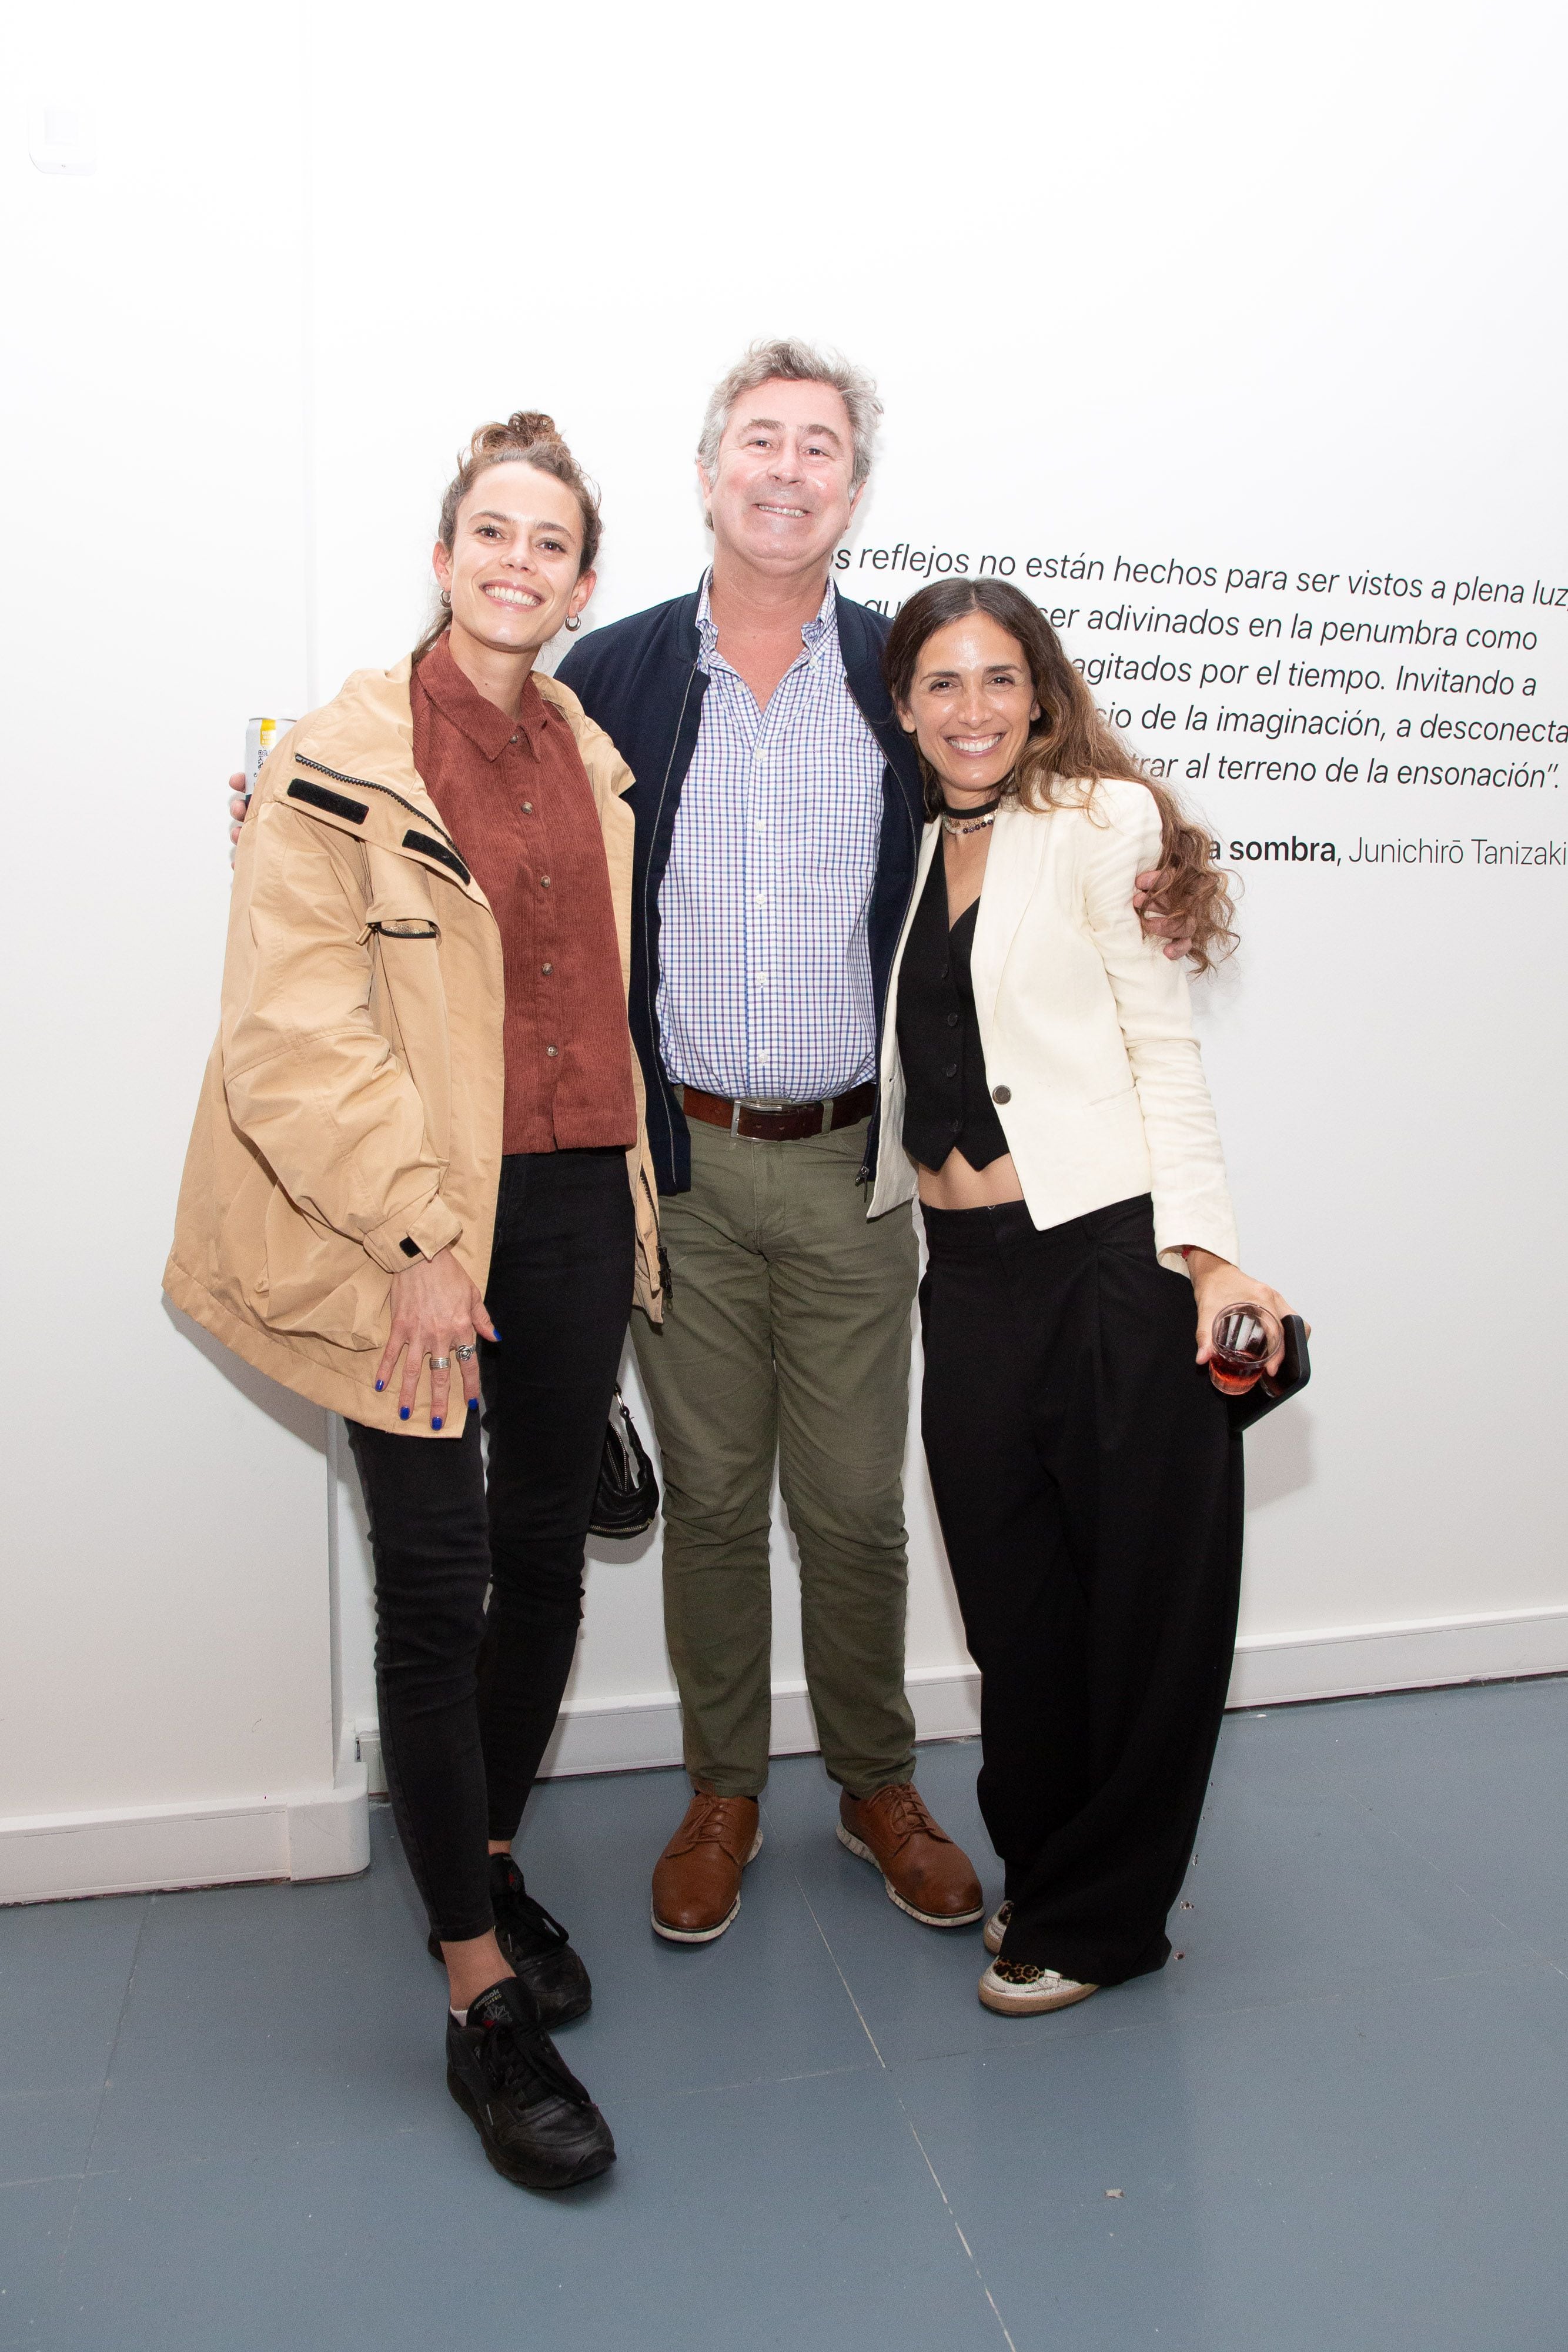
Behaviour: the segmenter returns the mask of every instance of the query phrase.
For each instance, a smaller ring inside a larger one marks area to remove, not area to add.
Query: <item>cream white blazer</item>
[[[1180,1245],[1200,1245],[1234,1263],[1239,1246],[1219,1139],[1193,1026],[1186,971],[1145,935],[1132,904],[1136,873],[1160,864],[1161,825],[1154,797],[1138,782],[1110,778],[1097,784],[1090,808],[1066,806],[1038,814],[1009,803],[994,822],[970,963],[987,1076],[1033,1223],[1042,1230],[1125,1198],[1152,1192],[1157,1253],[1168,1269],[1185,1273]],[[909,930],[941,839],[939,824],[929,824],[921,845],[914,898],[894,960],[883,1034],[879,1166],[869,1213],[875,1217],[913,1198],[915,1170],[902,1144],[905,1091],[897,1043],[897,992]]]

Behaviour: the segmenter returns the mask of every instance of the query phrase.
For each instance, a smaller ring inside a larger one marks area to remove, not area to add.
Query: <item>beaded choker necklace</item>
[[[993,825],[1006,793],[1005,785],[990,803],[978,810],[953,810],[943,801],[940,810],[942,827],[945,834],[956,837],[971,835]]]

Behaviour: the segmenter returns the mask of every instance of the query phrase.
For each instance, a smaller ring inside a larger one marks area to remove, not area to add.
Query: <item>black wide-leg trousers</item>
[[[376,1671],[383,1759],[399,1836],[437,1937],[454,1942],[484,1934],[492,1925],[486,1842],[514,1837],[558,1713],[579,1634],[584,1549],[632,1291],[633,1216],[623,1151],[605,1150],[507,1156],[503,1161],[486,1303],[500,1344],[480,1343],[488,1480],[475,1412],[458,1438],[417,1437],[347,1424],[369,1512],[376,1584]],[[454,1365],[454,1411],[465,1410]]]
[[[924,1211],[929,1266],[920,1290],[925,1364],[921,1423],[936,1499],[971,1653],[982,1674],[980,1803],[1013,1908],[1001,1955],[1104,1986],[1163,1967],[1170,1949],[1164,1925],[1194,1847],[1231,1668],[1241,1570],[1242,1450],[1206,1371],[1196,1368],[1192,1287],[1155,1259],[1151,1201],[1145,1194],[1039,1232],[1022,1203],[965,1212]]]

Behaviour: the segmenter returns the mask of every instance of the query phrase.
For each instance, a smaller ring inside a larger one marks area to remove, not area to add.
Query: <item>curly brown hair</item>
[[[455,544],[456,518],[463,500],[481,475],[496,464],[522,461],[564,483],[577,497],[583,531],[579,574],[594,567],[602,530],[599,495],[578,464],[549,415],[541,412],[515,412],[505,423],[494,422],[476,427],[467,449],[458,455],[457,470],[444,494],[438,526],[439,543],[450,553]],[[416,664],[451,625],[450,611],[440,608],[413,652]]]
[[[1162,824],[1163,909],[1193,926],[1189,956],[1197,972],[1208,971],[1233,951],[1239,940],[1234,925],[1233,877],[1213,861],[1211,835],[1187,813],[1166,783],[1151,776],[1096,709],[1092,694],[1043,614],[1030,597],[1007,581],[946,580],[925,587],[902,606],[893,625],[883,656],[883,675],[895,709],[907,709],[921,649],[936,630],[972,613],[987,614],[1018,643],[1025,657],[1040,711],[1009,786],[1021,804],[1042,814],[1060,806],[1091,806],[1095,782],[1106,776],[1135,781],[1151,793]],[[939,783],[922,756],[927,813],[936,815],[941,801]]]

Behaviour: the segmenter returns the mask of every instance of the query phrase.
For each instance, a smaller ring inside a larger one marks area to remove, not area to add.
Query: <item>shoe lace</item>
[[[569,1931],[528,1892],[521,1874],[514,1864],[506,1877],[504,1887],[497,1888],[500,1903],[516,1925],[545,1943],[563,1947],[569,1942]]]
[[[896,1784],[885,1792],[884,1810],[889,1830],[901,1844],[913,1834],[941,1835],[918,1793],[912,1784]]]
[[[478,2053],[480,2065],[490,2086],[499,2092],[530,2092],[561,2095],[575,2104],[588,2105],[588,2094],[567,2066],[546,2032],[510,2021],[486,2027]]]
[[[534,1898],[525,1893],[521,1895],[517,1907],[520,1916],[535,1934],[558,1946],[564,1947],[569,1941],[569,1931]]]
[[[689,1835],[691,1844],[710,1842],[716,1843],[728,1850],[735,1832],[735,1821],[730,1809],[746,1803],[747,1800],[726,1798],[715,1795],[707,1797],[705,1809],[693,1822]]]

